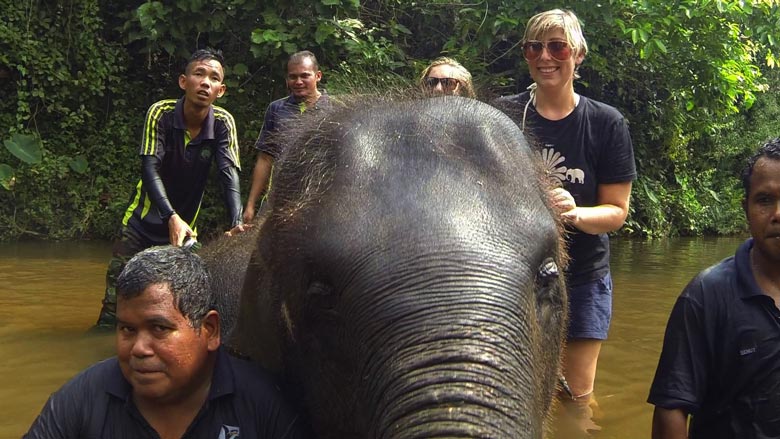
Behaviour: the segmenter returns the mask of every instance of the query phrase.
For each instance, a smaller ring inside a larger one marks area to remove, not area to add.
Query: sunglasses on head
[[[560,61],[565,61],[569,59],[572,53],[571,46],[565,41],[551,41],[547,42],[535,41],[527,41],[522,46],[523,54],[526,60],[534,61],[541,57],[541,56],[545,47],[553,59]]]
[[[433,89],[439,84],[441,84],[443,90],[450,91],[455,89],[459,83],[458,79],[452,78],[443,78],[429,77],[424,79],[425,84],[428,88]]]

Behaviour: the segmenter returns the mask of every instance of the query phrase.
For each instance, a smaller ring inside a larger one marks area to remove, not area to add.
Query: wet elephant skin
[[[243,285],[238,321],[232,344],[262,365],[284,373],[297,389],[319,438],[541,438],[555,386],[565,321],[566,297],[558,268],[563,262],[560,233],[532,152],[515,124],[497,110],[475,100],[453,97],[413,100],[342,101],[330,111],[304,120],[300,128],[284,137],[288,149],[275,168],[268,209],[261,223]]]

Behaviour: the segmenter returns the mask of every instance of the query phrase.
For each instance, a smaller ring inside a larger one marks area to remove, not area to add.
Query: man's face
[[[152,403],[164,404],[185,401],[210,382],[211,371],[209,361],[209,353],[217,349],[220,343],[218,317],[213,310],[205,318],[199,331],[192,327],[189,320],[173,305],[173,297],[167,284],[156,284],[148,287],[138,296],[128,299],[119,297],[117,308],[117,328],[116,343],[118,360],[123,374],[132,386],[134,399]]]
[[[295,63],[288,63],[287,70],[286,84],[291,93],[299,100],[307,100],[317,95],[317,85],[321,79],[322,75],[321,71],[316,70],[310,58],[304,58],[301,62]]]
[[[193,61],[187,67],[185,74],[180,75],[179,80],[179,86],[185,93],[186,101],[200,107],[207,107],[224,94],[226,88],[223,82],[224,78],[224,72],[221,64],[218,60],[210,59],[212,60]]]
[[[745,205],[747,218],[751,234],[754,239],[754,250],[758,250],[758,256],[769,262],[780,263],[780,161],[766,157],[760,157],[754,166],[750,182],[750,192]]]

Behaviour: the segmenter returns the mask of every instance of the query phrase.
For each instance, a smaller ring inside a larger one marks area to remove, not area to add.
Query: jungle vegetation
[[[121,215],[139,175],[137,145],[145,109],[156,100],[181,95],[175,81],[187,56],[196,48],[212,46],[225,52],[227,95],[218,102],[235,116],[241,137],[244,191],[254,162],[253,148],[267,103],[286,94],[283,78],[286,56],[304,48],[317,53],[325,78],[323,85],[333,94],[368,88],[377,90],[414,79],[429,60],[443,54],[459,59],[473,74],[485,97],[518,92],[531,83],[518,46],[527,18],[550,7],[572,8],[582,20],[590,51],[582,67],[576,91],[617,107],[630,121],[640,178],[635,182],[629,219],[621,233],[649,237],[734,233],[745,231],[738,174],[747,156],[766,139],[780,136],[780,76],[776,68],[780,54],[780,0],[639,0],[563,1],[556,5],[540,0],[177,0],[155,1],[123,0],[0,1],[0,151],[0,240],[27,238],[58,239],[114,238]],[[202,232],[224,229],[222,205],[213,189],[207,195],[199,224]]]

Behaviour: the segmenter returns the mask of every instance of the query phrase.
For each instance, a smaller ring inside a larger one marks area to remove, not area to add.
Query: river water
[[[0,244],[0,439],[20,437],[30,425],[50,394],[76,373],[92,363],[112,355],[114,338],[110,335],[88,335],[84,332],[96,321],[103,293],[105,268],[110,254],[110,244],[102,242]],[[606,439],[649,438],[652,407],[645,402],[657,361],[669,312],[679,292],[697,272],[733,253],[743,238],[683,238],[649,242],[614,238],[612,262],[615,289],[613,322],[609,340],[603,346],[596,383],[596,397],[600,408],[597,422],[603,429],[595,437]]]

